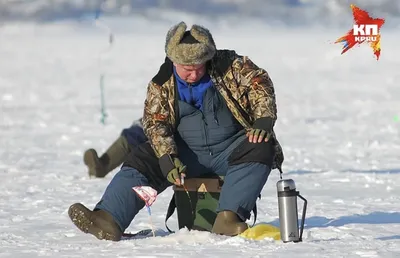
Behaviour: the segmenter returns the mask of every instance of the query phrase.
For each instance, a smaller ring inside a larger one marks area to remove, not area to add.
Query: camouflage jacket
[[[251,129],[253,124],[257,119],[266,117],[271,118],[274,125],[277,118],[277,111],[273,84],[268,74],[265,70],[258,67],[246,56],[240,56],[232,50],[218,50],[214,58],[207,63],[207,71],[211,77],[214,85],[224,98],[230,110],[239,123],[247,130]],[[158,158],[166,154],[177,154],[177,148],[174,139],[174,134],[176,129],[177,113],[177,101],[178,97],[176,83],[173,73],[173,63],[167,58],[157,74],[150,82],[148,86],[143,117],[143,123],[144,131],[150,142]],[[274,142],[276,152],[274,160],[273,169],[278,168],[281,172],[281,167],[284,158],[281,146],[277,140],[273,129],[270,137]]]

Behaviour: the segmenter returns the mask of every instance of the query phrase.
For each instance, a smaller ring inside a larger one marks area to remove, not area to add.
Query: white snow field
[[[122,129],[141,116],[147,83],[157,71],[164,58],[164,39],[167,29],[176,22],[152,23],[148,21],[114,19],[111,23],[114,29],[115,43],[102,62],[105,73],[105,102],[108,115],[106,126],[100,123],[99,53],[108,51],[107,33],[88,23],[56,23],[44,25],[26,24],[2,24],[0,32],[0,257],[235,257],[400,257],[400,122],[394,119],[400,112],[400,64],[399,33],[388,28],[382,31],[382,52],[379,62],[375,59],[369,46],[363,45],[340,56],[341,46],[332,43],[349,29],[326,31],[314,29],[291,29],[276,28],[251,22],[232,26],[222,23],[215,25],[206,24],[212,32],[218,47],[235,49],[268,71],[275,84],[279,116],[275,129],[285,153],[284,178],[294,179],[300,192],[309,202],[303,242],[294,244],[268,239],[260,241],[216,236],[209,233],[182,230],[172,235],[165,235],[164,219],[172,189],[163,192],[152,207],[152,220],[160,237],[116,242],[101,241],[90,235],[81,233],[69,220],[67,210],[72,203],[81,202],[91,208],[97,203],[116,170],[103,179],[90,179],[82,160],[83,150],[93,147],[102,152],[116,139]],[[279,225],[276,186],[280,172],[273,170],[258,202],[258,221]],[[133,232],[149,227],[149,216],[144,209],[137,216],[127,231]],[[177,229],[177,220],[175,214],[169,222],[170,228]],[[188,17],[188,23],[196,22]]]

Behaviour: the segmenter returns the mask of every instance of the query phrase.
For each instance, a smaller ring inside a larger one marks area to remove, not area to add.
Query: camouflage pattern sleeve
[[[144,132],[149,140],[156,155],[159,158],[165,154],[177,154],[176,145],[173,136],[172,128],[170,120],[170,110],[167,91],[161,86],[153,82],[150,82],[147,89],[147,94],[144,106],[144,112],[142,120]]]
[[[248,89],[246,90],[251,111],[249,112],[253,119],[253,121],[257,120],[261,118],[268,118],[272,119],[273,124],[277,118],[277,109],[276,104],[275,93],[273,83],[266,70],[260,68],[249,59],[249,58],[245,56],[243,57],[239,57],[234,61],[233,66],[236,71],[234,72],[239,75],[235,77],[238,78],[241,86],[244,86]]]

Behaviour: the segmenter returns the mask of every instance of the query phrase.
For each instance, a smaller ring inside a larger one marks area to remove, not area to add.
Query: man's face
[[[176,71],[180,78],[189,83],[194,83],[200,80],[206,72],[206,66],[205,64],[193,65],[184,65],[174,64],[175,68],[176,66]]]

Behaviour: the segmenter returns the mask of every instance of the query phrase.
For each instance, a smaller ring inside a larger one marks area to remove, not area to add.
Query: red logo
[[[361,44],[365,42],[370,44],[370,46],[373,50],[374,55],[376,56],[377,60],[379,60],[381,50],[380,45],[380,37],[381,39],[380,30],[385,22],[385,20],[381,18],[372,18],[367,11],[361,9],[354,5],[351,5],[352,13],[353,11],[354,23],[353,28],[345,35],[336,40],[335,43],[343,43],[343,46],[341,54],[343,54],[353,47],[357,44]]]

